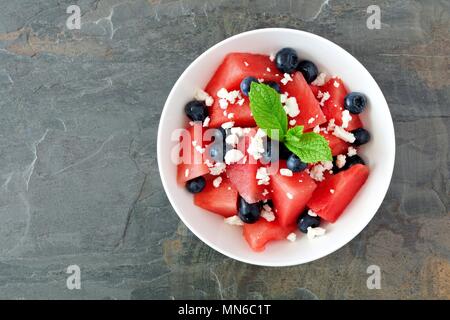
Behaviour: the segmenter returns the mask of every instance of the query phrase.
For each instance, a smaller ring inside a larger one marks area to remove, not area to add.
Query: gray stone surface
[[[0,0],[0,299],[69,299],[236,298],[240,299],[291,298],[301,299],[350,298],[450,298],[449,140],[450,94],[449,60],[450,54],[450,4],[447,0],[324,1],[242,1],[88,0],[78,1],[58,0]],[[165,99],[178,76],[201,52],[224,38],[243,31],[272,26],[288,27],[310,31],[338,43],[358,58],[378,81],[389,103],[395,122],[398,152],[393,182],[379,213],[364,231],[348,245],[330,256],[303,266],[284,268],[265,268],[246,265],[218,254],[193,236],[177,217],[164,194],[156,164],[156,135],[159,118]],[[367,30],[366,25],[366,7],[375,1],[382,9],[382,30]],[[82,14],[82,30],[69,31],[65,26],[68,4],[79,4]],[[81,266],[82,290],[67,290],[65,269],[73,263]],[[382,290],[368,290],[366,268],[372,264],[380,265],[382,272]]]

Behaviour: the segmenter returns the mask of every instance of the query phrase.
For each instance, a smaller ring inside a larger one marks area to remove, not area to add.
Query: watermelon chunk
[[[328,142],[333,156],[336,156],[340,154],[346,154],[349,146],[350,146],[350,144],[346,142],[332,134],[323,132],[319,132]]]
[[[267,81],[281,81],[281,76],[274,62],[270,61],[269,56],[257,54],[243,53],[230,53],[225,58],[207,85],[205,91],[214,98],[214,104],[210,108],[210,127],[219,127],[222,123],[231,121],[223,114],[224,110],[220,108],[217,93],[220,89],[224,88],[230,91],[235,90],[239,90],[240,84],[243,79],[250,76]],[[255,126],[254,120],[250,115],[250,109],[248,100],[247,98],[242,106],[236,104],[228,106],[227,113],[234,113],[234,118],[235,126],[248,127]]]
[[[255,164],[248,163],[244,164],[233,164],[227,167],[227,174],[231,182],[231,183],[245,201],[249,203],[255,203],[270,198],[270,192],[268,193],[264,191],[266,189],[267,191],[271,190],[269,185],[258,185],[256,177],[257,170],[261,167],[263,167],[259,164]]]
[[[287,227],[281,226],[277,221],[269,222],[264,219],[259,219],[256,223],[252,224],[244,224],[243,230],[243,234],[245,239],[253,250],[259,252],[264,250],[266,245],[269,241],[286,239],[287,236],[296,229],[295,225]]]
[[[368,178],[369,172],[367,166],[361,164],[357,164],[344,171],[332,176],[330,176],[320,183],[314,193],[312,198],[308,201],[307,206],[325,220],[329,222],[335,222],[341,215],[345,209]],[[334,193],[329,191],[334,189]]]
[[[324,105],[322,109],[328,121],[335,118],[335,124],[341,127],[342,123],[342,113],[345,109],[344,108],[344,100],[348,92],[343,82],[340,78],[332,78],[326,82],[320,89],[321,93],[327,92],[330,94],[330,98],[324,102]],[[351,131],[362,127],[362,123],[358,115],[352,114],[351,113],[352,119],[347,126],[346,131]],[[336,88],[335,82],[338,84]]]
[[[209,173],[209,169],[204,163],[204,154],[201,153],[192,145],[195,140],[200,147],[204,147],[202,122],[198,122],[188,128],[181,134],[180,139],[181,148],[180,159],[180,163],[177,168],[177,180],[179,184],[183,184],[187,181],[206,174]]]
[[[273,190],[272,199],[275,211],[276,218],[281,226],[288,226],[295,223],[297,219],[305,208],[308,201],[312,196],[314,191],[317,187],[314,181],[307,173],[303,172],[293,173],[292,177],[281,175],[279,171],[271,176],[271,185]],[[280,162],[280,168],[286,168],[285,162]]]
[[[203,191],[194,195],[194,204],[204,209],[220,215],[225,217],[229,217],[237,214],[238,210],[237,206],[238,194],[236,190],[232,186],[229,180],[226,176],[221,176],[222,180],[221,184],[216,188],[213,184],[213,180],[218,177],[212,176],[207,179],[206,185]]]
[[[303,125],[305,130],[309,129],[326,122],[326,118],[322,111],[318,102],[310,87],[300,72],[295,72],[292,76],[293,81],[289,81],[286,85],[282,86],[282,90],[288,93],[290,97],[295,97],[299,106],[300,114],[294,118],[292,118],[296,120],[296,125]]]

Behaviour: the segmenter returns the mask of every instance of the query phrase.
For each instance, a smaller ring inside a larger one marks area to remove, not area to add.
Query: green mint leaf
[[[324,137],[319,134],[311,132],[307,133],[302,133],[303,128],[296,127],[289,130],[286,135],[285,140],[285,145],[289,150],[295,154],[304,162],[309,163],[313,163],[321,161],[332,161],[332,155],[331,150],[327,141]]]
[[[252,82],[249,94],[250,104],[250,108],[257,125],[266,132],[269,137],[276,140],[283,141],[288,129],[288,122],[287,115],[282,106],[279,93],[269,86],[256,82]]]

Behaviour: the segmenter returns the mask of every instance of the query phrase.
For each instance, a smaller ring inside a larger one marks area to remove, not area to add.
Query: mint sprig
[[[304,126],[297,126],[288,130],[288,117],[282,106],[279,93],[269,86],[260,83],[252,82],[249,94],[251,111],[255,120],[257,125],[267,133],[270,138],[283,142],[288,149],[299,157],[304,162],[309,163],[313,163],[321,161],[332,161],[332,156],[331,150],[327,141],[324,137],[319,134],[313,132],[303,133]]]

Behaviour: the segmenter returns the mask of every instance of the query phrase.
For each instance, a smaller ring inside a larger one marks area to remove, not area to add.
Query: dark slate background
[[[406,0],[365,1],[247,0],[236,1],[96,0],[73,1],[63,0],[0,0],[0,298],[16,299],[49,298],[177,299],[184,298],[264,299],[273,298],[315,299],[336,298],[450,298],[449,139],[449,108],[450,5],[447,0],[410,1]],[[395,123],[398,152],[393,180],[388,194],[376,217],[362,233],[344,248],[321,260],[303,266],[284,268],[264,268],[247,265],[227,258],[215,252],[192,235],[176,216],[163,192],[156,161],[156,135],[160,113],[169,91],[183,70],[203,51],[224,38],[251,29],[276,26],[305,30],[328,38],[345,48],[363,63],[379,83],[388,101]],[[73,32],[65,27],[69,3],[81,6],[82,28]],[[73,263],[81,267],[81,290],[67,290],[65,269]],[[380,265],[382,273],[382,290],[368,290],[366,268],[372,264]],[[375,3],[381,7],[382,30],[368,30],[366,7]]]

